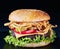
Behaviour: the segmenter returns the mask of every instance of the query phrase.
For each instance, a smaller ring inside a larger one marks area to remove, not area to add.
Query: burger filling
[[[19,22],[14,22],[6,23],[5,26],[9,26],[9,28],[13,30],[15,33],[20,34],[24,34],[37,33],[43,33],[43,34],[47,32],[48,32],[49,29],[53,27],[56,27],[48,23],[50,22],[47,21],[42,21],[40,22],[30,22],[32,23],[25,22],[27,23]]]
[[[55,40],[53,39],[57,37],[56,36],[53,30],[51,29],[55,27],[57,27],[52,25],[47,21],[43,21],[39,22],[25,22],[27,23],[23,22],[25,23],[21,22],[14,22],[6,23],[5,26],[10,26],[8,27],[12,30],[8,32],[10,32],[10,35],[6,36],[6,38],[4,38],[6,42],[10,44],[14,44],[16,46],[22,46],[26,44],[34,42],[34,43],[38,43],[43,41],[46,42],[53,42]]]
[[[8,31],[10,32],[10,35],[8,35],[3,39],[7,42],[6,43],[12,44],[16,46],[21,46],[31,43],[35,43],[46,42],[44,43],[49,42],[54,42],[54,41],[56,37],[55,31],[54,30],[52,35],[50,33],[49,31],[49,34],[42,35],[38,34],[31,35],[27,36],[23,36],[19,38],[17,38],[13,36],[12,35],[12,31]],[[50,38],[50,34],[51,36],[51,37]]]

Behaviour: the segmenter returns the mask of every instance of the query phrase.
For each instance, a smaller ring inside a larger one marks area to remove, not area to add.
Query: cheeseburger
[[[38,47],[45,46],[53,42],[54,42],[54,40],[56,37],[55,32],[52,28],[58,27],[57,26],[56,24],[55,26],[49,23],[50,17],[51,16],[47,15],[49,14],[41,10],[33,9],[19,9],[14,11],[9,15],[9,18],[8,18],[10,22],[4,24],[4,26],[8,26],[10,28],[9,33],[11,33],[4,38],[4,39],[6,42],[7,43],[12,44],[16,46],[27,47]]]

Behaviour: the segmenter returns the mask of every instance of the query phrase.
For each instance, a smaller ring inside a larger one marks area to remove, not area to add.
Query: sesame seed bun
[[[50,16],[45,12],[40,10],[32,9],[19,9],[14,11],[9,15],[9,19],[10,21],[19,22],[34,22],[39,21],[50,20]]]

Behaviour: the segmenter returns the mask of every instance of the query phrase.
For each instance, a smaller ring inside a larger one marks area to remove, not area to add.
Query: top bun
[[[19,9],[14,11],[9,15],[9,19],[10,21],[19,22],[32,22],[41,21],[50,20],[50,16],[45,12],[40,10],[32,9]]]

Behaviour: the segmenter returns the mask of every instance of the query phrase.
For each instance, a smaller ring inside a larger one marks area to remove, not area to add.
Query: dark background
[[[56,32],[57,37],[57,41],[55,41],[59,43],[55,45],[57,46],[56,47],[60,45],[59,40],[60,42],[60,1],[58,0],[39,0],[41,1],[37,0],[19,0],[21,1],[17,0],[0,0],[0,45],[1,49],[5,46],[6,46],[4,40],[3,39],[8,33],[9,28],[8,27],[4,27],[4,23],[9,22],[8,17],[10,13],[14,10],[21,9],[37,9],[42,10],[48,13],[51,17],[50,23],[54,25],[55,24],[57,24],[59,26],[55,29],[54,29]],[[49,47],[47,48],[46,46],[46,49],[49,49]],[[6,49],[10,49],[8,48],[6,48]],[[42,49],[44,49],[43,47]],[[53,49],[52,47],[51,49]],[[54,44],[53,43],[53,45],[54,45]],[[7,47],[8,47],[8,46],[7,45]],[[58,48],[57,47],[57,49],[58,49]],[[4,48],[4,49],[5,49],[5,48]]]

